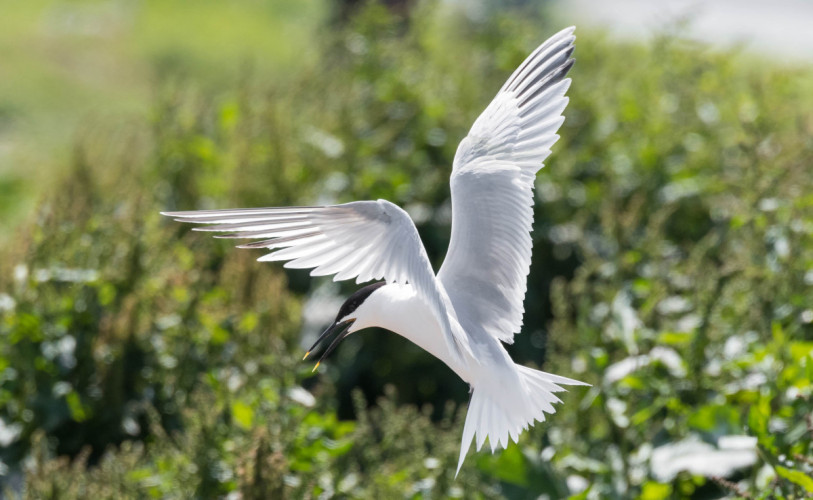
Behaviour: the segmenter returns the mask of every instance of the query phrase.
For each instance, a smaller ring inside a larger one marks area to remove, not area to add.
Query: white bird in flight
[[[332,333],[338,333],[315,367],[347,336],[366,327],[381,327],[401,335],[444,362],[470,386],[471,394],[457,469],[458,473],[474,437],[478,452],[488,437],[492,452],[514,440],[536,420],[545,421],[545,412],[552,414],[562,385],[581,385],[585,383],[515,364],[501,343],[510,343],[521,328],[527,277],[531,263],[534,179],[558,138],[556,133],[563,122],[570,79],[564,77],[573,65],[574,27],[566,28],[543,43],[513,73],[458,146],[450,180],[453,217],[450,246],[440,271],[435,275],[413,221],[404,210],[387,200],[363,201],[327,206],[162,212],[178,221],[208,225],[194,228],[200,231],[226,232],[216,237],[256,239],[238,248],[264,248],[276,251],[260,257],[258,261],[286,261],[287,268],[311,268],[314,276],[334,275],[334,281],[356,278],[357,283],[384,279],[358,290],[341,307],[334,323],[323,333],[305,356]]]

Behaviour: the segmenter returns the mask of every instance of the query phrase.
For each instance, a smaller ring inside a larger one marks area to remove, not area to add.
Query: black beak
[[[334,339],[315,365],[313,371],[316,371],[321,363],[336,347],[341,341],[349,335],[348,329],[355,321],[355,319],[348,319],[341,322],[335,322],[324,331],[309,350],[308,350],[303,358],[304,361],[316,347],[320,343],[334,332],[338,331],[340,332]]]

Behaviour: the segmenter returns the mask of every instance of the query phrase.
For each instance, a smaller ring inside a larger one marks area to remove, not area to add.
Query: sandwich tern
[[[259,240],[238,247],[273,249],[258,261],[288,261],[284,267],[309,269],[314,276],[334,275],[334,280],[356,279],[357,283],[384,279],[358,290],[342,305],[335,320],[305,355],[330,336],[336,334],[314,369],[349,334],[370,327],[384,328],[401,335],[444,362],[470,386],[471,397],[464,426],[457,474],[475,437],[478,451],[488,437],[492,452],[518,438],[522,430],[556,411],[551,404],[561,402],[554,393],[564,390],[561,385],[587,385],[582,382],[515,364],[504,347],[521,329],[527,278],[531,262],[534,179],[557,139],[571,79],[565,77],[573,64],[574,26],[557,33],[537,48],[512,74],[460,144],[454,158],[451,179],[452,221],[450,247],[438,274],[434,272],[413,221],[403,209],[386,200],[350,202],[341,205],[167,212],[161,213],[178,221],[204,225],[194,229],[221,233],[215,237]]]

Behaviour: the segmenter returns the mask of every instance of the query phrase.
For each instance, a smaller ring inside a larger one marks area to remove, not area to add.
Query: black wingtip
[[[562,81],[573,66],[575,62],[575,58],[570,58],[552,72],[546,75],[546,76],[542,81],[532,88],[535,89],[531,93],[523,97],[521,102],[519,102],[518,107],[520,108],[524,107],[527,103],[532,101],[536,97],[554,85]]]

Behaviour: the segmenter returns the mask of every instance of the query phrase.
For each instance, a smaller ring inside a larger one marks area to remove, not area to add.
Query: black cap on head
[[[350,296],[341,307],[336,318],[337,323],[342,318],[353,313],[369,296],[375,290],[386,284],[386,282],[379,282],[363,287]]]

